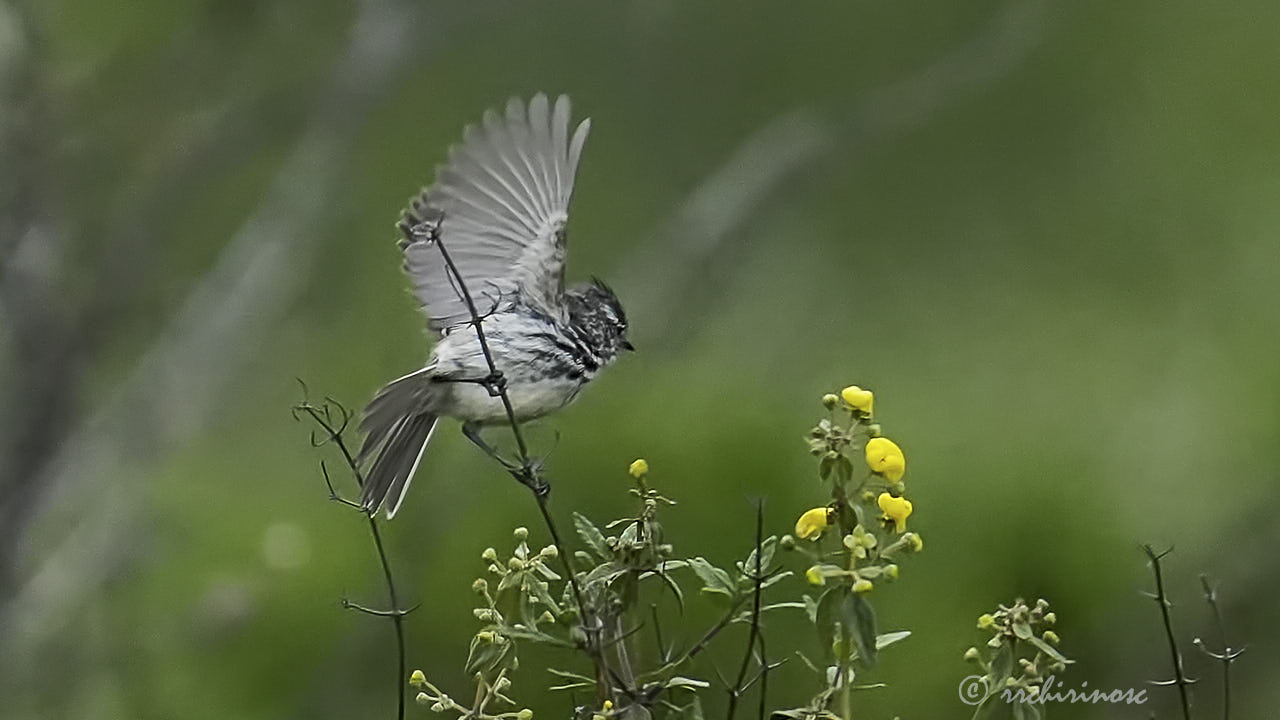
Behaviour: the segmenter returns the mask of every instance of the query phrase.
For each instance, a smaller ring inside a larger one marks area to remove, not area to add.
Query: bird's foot
[[[507,381],[501,370],[497,370],[485,376],[477,378],[461,377],[438,377],[438,381],[449,382],[476,384],[484,387],[491,397],[499,397],[505,393],[507,386]]]

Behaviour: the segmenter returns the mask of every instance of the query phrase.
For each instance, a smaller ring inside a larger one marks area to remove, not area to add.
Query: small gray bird
[[[570,135],[570,100],[562,95],[552,104],[540,93],[528,103],[511,98],[503,115],[488,110],[481,127],[467,126],[462,144],[451,148],[448,164],[437,168],[436,182],[412,201],[398,225],[403,233],[404,270],[438,340],[423,368],[385,385],[365,409],[359,428],[366,435],[358,458],[367,469],[361,503],[370,514],[386,505],[388,518],[396,513],[441,416],[461,419],[464,432],[478,443],[481,426],[507,422],[504,405],[483,383],[490,374],[467,306],[434,240],[443,244],[482,317],[482,327],[518,422],[538,418],[565,406],[624,349],[630,351],[625,314],[616,295],[599,280],[564,289],[566,226],[575,175],[591,121],[583,120]]]

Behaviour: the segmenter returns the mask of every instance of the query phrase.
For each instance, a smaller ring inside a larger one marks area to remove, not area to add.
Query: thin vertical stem
[[[394,684],[397,700],[397,720],[404,720],[406,704],[404,684],[407,680],[406,644],[404,633],[404,617],[412,610],[401,610],[399,603],[395,582],[376,517],[371,514],[365,514],[379,560],[387,590],[391,609],[387,611],[376,611],[348,602],[343,603],[344,607],[361,611],[372,615],[389,617],[393,624],[397,647],[397,670]],[[346,444],[343,434],[351,417],[349,410],[335,401],[327,399],[322,407],[318,408],[305,400],[294,408],[295,418],[300,412],[308,415],[327,435],[325,442],[331,443],[338,448],[358,487],[363,488],[364,479],[354,456]],[[342,500],[336,493],[322,462],[321,466],[332,498]],[[331,411],[334,406],[342,421],[335,425]],[[348,504],[364,512],[359,504],[343,501]]]
[[[570,556],[563,544],[560,534],[547,505],[550,485],[539,473],[533,464],[506,388],[506,381],[496,362],[483,328],[483,320],[478,311],[468,287],[441,238],[440,227],[444,220],[443,214],[435,222],[408,228],[411,240],[434,243],[467,309],[490,375],[483,383],[490,393],[500,399],[517,446],[520,462],[520,468],[506,468],[514,477],[532,491],[564,568],[584,630],[590,639],[587,650],[592,659],[601,692],[607,692],[609,686],[607,668],[599,646],[598,630],[589,614]]]
[[[752,572],[753,584],[753,596],[750,628],[744,653],[734,685],[730,690],[729,701],[726,716],[728,720],[733,720],[739,698],[744,690],[747,672],[757,647],[757,640],[760,634],[761,596],[763,581],[763,501],[758,501],[757,506],[754,563],[754,568],[748,569]]]
[[[1164,586],[1161,560],[1170,553],[1172,549],[1157,554],[1152,547],[1144,544],[1141,548],[1148,558],[1152,567],[1157,591],[1151,596],[1159,606],[1174,672],[1174,679],[1165,684],[1177,685],[1181,707],[1184,720],[1191,720],[1190,701],[1187,687],[1195,682],[1185,675],[1182,656],[1179,650],[1172,624],[1169,601]]]

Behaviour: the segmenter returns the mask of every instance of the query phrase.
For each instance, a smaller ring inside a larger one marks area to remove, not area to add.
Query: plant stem
[[[379,613],[344,601],[344,606],[360,610],[368,614],[391,617],[397,644],[397,670],[394,684],[397,700],[397,720],[404,720],[406,703],[404,685],[407,679],[406,646],[404,634],[404,618],[411,610],[401,610],[391,567],[385,550],[376,516],[365,513],[359,504],[344,500],[336,494],[322,461],[321,467],[332,498],[358,509],[365,515],[374,543],[387,589],[391,610]],[[358,487],[363,488],[364,480],[356,460],[345,442],[343,434],[351,418],[350,410],[335,401],[327,399],[320,409],[305,401],[295,407],[295,418],[297,412],[304,412],[326,432],[327,440],[338,448]],[[341,424],[334,424],[330,407],[335,407],[342,418]]]
[[[1152,567],[1156,586],[1156,593],[1152,596],[1160,608],[1163,625],[1170,652],[1175,677],[1170,683],[1177,686],[1184,720],[1191,720],[1190,701],[1187,687],[1194,682],[1186,676],[1182,658],[1173,629],[1169,610],[1170,604],[1164,587],[1161,561],[1172,549],[1157,554],[1149,544],[1140,546],[1148,558]]]
[[[587,652],[595,667],[600,693],[611,696],[606,663],[600,650],[600,629],[589,614],[570,556],[565,547],[547,504],[550,487],[549,483],[541,477],[533,464],[506,388],[504,377],[497,366],[483,329],[483,320],[479,314],[469,290],[440,236],[440,227],[445,220],[442,214],[439,219],[427,229],[426,241],[435,244],[466,306],[490,375],[486,386],[491,394],[500,398],[517,446],[521,467],[516,469],[507,468],[518,480],[532,491],[562,563],[588,642]],[[411,240],[422,240],[419,228],[410,228]]]

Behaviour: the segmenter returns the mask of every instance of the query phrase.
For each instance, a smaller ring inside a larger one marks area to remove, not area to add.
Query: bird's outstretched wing
[[[565,229],[576,170],[591,121],[583,120],[569,136],[570,100],[560,95],[552,106],[541,92],[526,105],[518,98],[509,99],[503,116],[492,110],[485,113],[481,127],[467,126],[462,143],[451,148],[448,163],[438,168],[435,184],[423,191],[405,212],[399,226],[405,233],[405,270],[432,329],[442,332],[471,318],[437,248],[412,232],[422,222],[440,220],[439,235],[481,313],[519,298],[558,318],[562,313]]]

